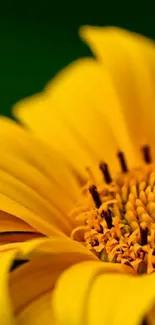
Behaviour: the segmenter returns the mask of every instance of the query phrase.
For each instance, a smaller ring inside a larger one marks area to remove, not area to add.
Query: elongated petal
[[[1,267],[0,270],[0,320],[1,324],[6,325],[15,325],[15,319],[11,302],[9,295],[8,279],[9,277],[9,269],[11,265],[14,258],[15,258],[16,253],[15,251],[11,251],[6,254],[3,254],[0,258]]]
[[[15,231],[13,232],[9,232],[1,233],[0,236],[0,245],[4,245],[10,243],[19,242],[23,242],[37,238],[42,238],[43,236],[42,234],[35,232],[25,232]]]
[[[117,265],[113,268],[107,263],[86,262],[88,263],[81,263],[70,268],[62,274],[57,283],[53,297],[53,309],[55,317],[59,325],[70,324],[78,325],[83,324],[92,325],[96,324],[117,325],[125,325],[123,324],[135,325],[142,324],[143,319],[148,315],[155,303],[155,296],[154,285],[155,275],[138,277],[131,274],[124,274],[129,271],[129,269],[123,270]]]
[[[90,298],[88,304],[88,322],[90,325],[94,324],[95,319],[97,324],[122,324],[133,325],[142,324],[144,320],[148,317],[150,310],[155,308],[155,297],[154,286],[155,276],[153,273],[150,277],[146,275],[146,276],[134,278],[125,275],[121,276],[108,275],[104,275],[98,278],[92,287]],[[101,291],[102,293],[105,288],[110,289],[105,291],[107,292],[103,312],[97,315],[96,311],[101,308],[102,304],[101,302],[102,296]],[[113,296],[111,295],[112,291],[118,293],[117,299],[113,299]],[[95,302],[95,297],[99,299],[99,303],[98,306]],[[155,323],[153,319],[152,325]]]
[[[5,211],[0,211],[0,232],[2,233],[11,231],[13,232],[14,230],[22,232],[23,231],[29,231],[33,232],[36,230],[33,228],[25,222],[18,218],[14,216],[4,212]]]
[[[41,233],[37,232],[37,230],[29,225],[29,224],[17,217],[4,212],[5,211],[0,211],[0,245],[15,242],[19,242],[26,241],[30,239],[33,239],[37,237],[41,237],[44,235]]]
[[[66,194],[71,196],[72,200],[76,200],[76,195],[74,195],[78,193],[77,185],[74,180],[71,174],[61,156],[55,151],[51,150],[51,148],[40,141],[39,141],[28,132],[12,121],[8,119],[1,117],[0,122],[0,146],[1,144],[2,153],[11,153],[13,157],[19,157],[31,166],[37,168],[38,172],[42,172],[44,176],[48,178],[51,185],[53,184],[56,185],[65,191],[66,191]]]
[[[72,174],[62,160],[61,157],[51,150],[48,146],[43,144],[32,136],[25,130],[13,122],[6,119],[1,118],[0,123],[0,203],[0,209],[6,213],[20,219],[37,231],[46,235],[51,235],[60,231],[70,235],[72,225],[67,216],[69,211],[77,197],[78,189],[78,185]],[[14,227],[14,231],[18,230]]]
[[[155,44],[148,39],[137,34],[131,33],[118,28],[86,27],[88,26],[82,28],[80,33],[82,37],[90,46],[92,50],[96,55],[98,60],[102,63],[105,69],[107,68],[117,93],[117,95],[122,107],[122,112],[126,121],[127,128],[133,142],[139,147],[145,143],[154,144],[155,136],[154,132],[155,116],[154,112],[155,94]],[[154,149],[152,148],[154,155],[155,155]]]
[[[100,160],[103,159],[110,163],[112,172],[118,170],[116,155],[118,148],[128,152],[130,164],[135,165],[137,161],[136,154],[126,130],[125,125],[120,109],[120,104],[116,96],[115,91],[107,73],[103,69],[94,59],[87,58],[75,62],[68,67],[57,76],[46,88],[44,92],[17,104],[14,108],[15,115],[19,118],[42,139],[61,152],[66,159],[85,177],[85,167],[92,167],[98,180],[101,176],[97,168]],[[109,121],[109,115],[113,118]]]
[[[48,292],[44,294],[36,300],[32,302],[24,309],[21,312],[17,317],[18,325],[39,325],[48,324],[49,322],[53,325],[60,325],[55,323],[51,302],[51,292]]]
[[[0,257],[5,267],[3,280],[0,284],[0,289],[2,289],[3,282],[5,285],[4,296],[7,300],[5,304],[8,305],[8,312],[10,309],[8,303],[10,301],[14,315],[20,324],[32,324],[38,324],[38,318],[45,321],[48,315],[52,314],[52,291],[55,285],[55,283],[60,274],[67,268],[84,260],[98,260],[94,255],[81,245],[68,239],[64,239],[56,237],[50,239],[34,240],[24,243],[18,243],[6,245],[0,247]],[[27,259],[30,261],[19,267],[9,274],[10,265],[14,258],[23,259]],[[9,266],[5,263],[9,260]]]
[[[91,156],[96,158],[94,162],[98,162],[103,159],[109,162],[111,168],[115,173],[118,167],[117,164],[116,155],[118,148],[120,148],[127,153],[129,164],[133,165],[137,164],[138,155],[128,135],[124,119],[121,112],[121,108],[112,83],[108,73],[104,71],[101,65],[93,59],[88,58],[76,62],[58,76],[57,80],[54,81],[49,84],[46,89],[46,95],[49,94],[50,107],[57,107],[62,119],[79,141],[80,145],[84,147],[86,152],[87,150]],[[62,98],[64,98],[63,105],[62,104]],[[100,149],[104,147],[104,152]]]

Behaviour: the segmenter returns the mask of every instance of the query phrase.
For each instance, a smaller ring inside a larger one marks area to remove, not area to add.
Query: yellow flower
[[[88,250],[80,244],[68,238],[53,236],[52,238],[31,240],[25,243],[17,243],[5,245],[0,247],[1,268],[0,275],[0,316],[1,324],[7,325],[18,324],[26,325],[36,324],[38,325],[51,323],[56,325],[73,324],[81,325],[85,323],[90,324],[112,324],[116,325],[120,324],[135,325],[142,324],[143,320],[147,318],[148,324],[154,324],[154,303],[155,299],[154,284],[155,273],[153,273],[149,276],[134,276],[132,269],[125,265],[120,268],[118,264],[102,263]],[[29,261],[21,266],[10,272],[11,265],[15,259],[21,259]]]
[[[154,82],[154,66],[155,54],[154,43],[140,36],[115,28],[83,27],[80,32],[83,39],[87,41],[96,57],[78,60],[63,71],[46,87],[42,93],[20,102],[14,108],[14,113],[31,132],[8,119],[0,118],[0,142],[1,146],[0,157],[0,231],[4,235],[0,237],[1,270],[0,285],[0,319],[2,324],[47,324],[64,325],[99,324],[128,325],[154,324],[154,313],[155,293],[153,288],[155,261],[154,253],[155,243],[155,168],[153,162],[155,158],[154,134],[154,105],[155,101]],[[13,262],[19,260],[28,261],[14,270]],[[149,273],[141,276],[136,276],[142,273]],[[9,272],[12,264],[13,270]]]

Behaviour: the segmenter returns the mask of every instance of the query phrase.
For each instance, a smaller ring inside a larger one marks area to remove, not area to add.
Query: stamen
[[[123,152],[119,151],[117,155],[119,159],[121,166],[122,170],[124,173],[128,172],[128,170],[126,162],[125,157]]]
[[[140,230],[141,240],[141,244],[142,246],[147,245],[147,240],[148,232],[148,228],[146,227],[145,229],[140,226]]]
[[[106,182],[108,184],[110,184],[112,181],[109,171],[108,166],[106,163],[101,162],[99,166],[99,167],[103,174]]]
[[[101,216],[103,219],[104,217],[107,224],[108,229],[111,229],[113,227],[112,220],[112,214],[110,209],[108,209],[108,211],[103,210],[101,213]]]
[[[144,160],[147,164],[151,163],[152,160],[150,151],[150,147],[147,145],[146,145],[142,147],[143,156]]]
[[[145,162],[152,165],[139,166],[130,170],[129,171],[124,154],[121,150],[117,154],[121,166],[122,172],[117,174],[116,178],[112,180],[107,163],[101,162],[99,166],[103,174],[105,181],[97,187],[93,185],[89,188],[89,195],[88,192],[88,183],[85,192],[82,192],[82,197],[71,215],[77,220],[81,222],[72,232],[78,232],[78,239],[74,238],[72,239],[84,242],[87,248],[93,252],[100,260],[105,262],[125,264],[134,269],[135,272],[140,275],[145,273],[149,274],[155,271],[155,164],[152,164],[152,159],[149,146],[145,145],[142,149]],[[97,209],[92,204],[90,198],[90,193],[91,195]],[[94,182],[91,176],[90,178],[92,184],[96,184],[96,179]]]
[[[99,194],[95,185],[93,185],[89,187],[89,191],[92,196],[92,197],[97,208],[99,208],[101,205],[102,204]]]
[[[92,247],[99,246],[99,241],[96,239],[94,239],[92,243],[91,242]]]
[[[142,324],[140,325],[148,325],[148,323],[146,319],[146,317],[142,322]]]

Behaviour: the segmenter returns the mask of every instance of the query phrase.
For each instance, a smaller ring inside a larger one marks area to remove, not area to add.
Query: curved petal
[[[48,324],[50,319],[50,323],[53,325],[56,325],[55,321],[51,304],[51,292],[48,292],[44,294],[36,300],[34,301],[24,309],[21,312],[18,316],[17,318],[18,322],[18,325],[39,325]]]
[[[127,150],[129,154],[129,161],[132,165],[136,164],[136,154],[125,128],[125,123],[120,111],[120,105],[115,93],[115,91],[107,73],[104,72],[102,67],[93,58],[87,58],[75,62],[58,74],[58,75],[46,88],[43,93],[35,96],[19,103],[13,109],[15,115],[23,121],[35,134],[61,152],[62,154],[71,164],[75,168],[85,177],[85,169],[87,166],[92,167],[96,177],[99,180],[101,176],[98,167],[100,160],[106,160],[110,165],[112,171],[115,172],[119,169],[116,157],[117,150],[120,148],[125,151]],[[110,111],[115,116],[115,120],[106,121]]]
[[[72,265],[85,260],[98,260],[94,255],[81,245],[68,239],[64,239],[56,237],[50,239],[34,240],[25,243],[6,245],[0,248],[0,254],[1,260],[9,260],[13,261],[13,258],[24,259],[28,259],[29,261],[16,269],[8,275],[9,267],[5,268],[4,272],[5,276],[5,295],[11,302],[14,314],[21,324],[31,324],[32,320],[36,325],[34,315],[46,320],[48,315],[52,312],[51,295],[57,279],[64,270]],[[0,289],[2,289],[2,285],[4,281],[4,277],[1,285],[0,281]],[[38,309],[36,308],[42,303],[42,307]],[[11,297],[9,299],[8,289]]]
[[[122,107],[122,112],[124,116],[129,133],[134,143],[139,147],[146,143],[152,144],[152,151],[155,158],[155,150],[153,145],[155,138],[154,128],[155,120],[154,106],[155,104],[155,46],[154,42],[142,36],[118,28],[108,27],[103,28],[101,27],[92,27],[86,26],[81,28],[80,35],[90,46],[92,50],[96,55],[99,60],[108,71],[111,79],[116,90],[117,95]]]
[[[27,231],[27,232],[29,231],[33,232],[36,230],[33,228],[25,222],[17,217],[14,216],[4,212],[5,211],[0,211],[0,233],[11,232],[15,231],[14,230],[22,232]]]
[[[99,324],[122,325],[126,324],[133,325],[141,324],[144,318],[155,304],[155,298],[154,283],[155,275],[138,277],[131,274],[125,274],[123,270],[116,265],[114,269],[110,268],[110,266],[105,267],[106,263],[86,262],[88,263],[81,263],[70,268],[61,275],[57,283],[52,299],[54,316],[59,325],[71,324],[78,325],[90,325]]]
[[[50,235],[55,234],[61,231],[66,234],[70,234],[72,227],[71,221],[66,217],[77,197],[79,190],[79,186],[63,160],[58,154],[54,152],[46,145],[36,139],[25,130],[13,122],[2,117],[0,120],[0,181],[0,210],[12,216],[18,220],[18,218],[30,225],[31,228],[46,235]],[[14,231],[17,230],[15,226]]]
[[[97,324],[103,324],[103,323],[112,325],[117,324],[123,325],[124,324],[129,325],[133,325],[142,324],[143,322],[148,316],[151,310],[155,308],[155,294],[154,289],[155,273],[150,276],[146,276],[134,278],[125,275],[121,276],[107,275],[99,277],[93,285],[88,304],[88,324],[93,325],[95,319]],[[100,310],[101,306],[102,306],[101,301],[102,296],[101,294],[105,287],[105,282],[109,291],[106,290],[107,293],[103,311],[100,315],[96,315],[96,308]],[[118,293],[117,299],[113,299],[113,303],[111,305],[112,298],[111,291]],[[99,305],[95,304],[95,297],[99,299]],[[154,318],[151,323],[149,322],[148,324],[154,324]]]
[[[25,232],[16,231],[12,232],[8,232],[2,233],[0,235],[0,245],[4,245],[10,243],[25,242],[29,240],[31,240],[37,238],[42,238],[43,236],[42,234],[35,232]]]
[[[9,295],[8,281],[9,275],[9,269],[12,263],[12,262],[16,255],[16,251],[12,251],[5,254],[4,253],[1,257],[0,279],[0,318],[1,324],[6,325],[15,325],[15,319],[11,302]]]
[[[42,237],[43,235],[42,233],[36,232],[38,231],[29,224],[25,222],[21,219],[20,218],[13,215],[7,213],[3,211],[0,211],[0,245],[15,242],[20,242],[25,241],[38,237]],[[43,230],[42,228],[41,231]]]

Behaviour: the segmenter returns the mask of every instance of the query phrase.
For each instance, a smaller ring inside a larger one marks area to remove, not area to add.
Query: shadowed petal
[[[14,323],[5,322],[15,317],[19,324],[42,324],[40,320],[47,320],[47,316],[52,314],[52,291],[55,285],[56,280],[63,271],[70,266],[85,260],[98,260],[94,255],[81,245],[68,239],[64,239],[56,237],[50,239],[34,240],[24,243],[20,243],[5,245],[0,247],[1,269],[1,273],[0,290],[3,295],[3,305],[0,305],[8,309],[8,315],[4,313],[4,324],[9,325],[15,324]],[[18,259],[30,260],[28,262],[19,267],[9,274],[9,270],[12,263],[15,258]],[[2,311],[0,308],[0,319],[2,319]]]
[[[60,325],[55,323],[51,302],[51,292],[46,292],[48,293],[44,293],[41,297],[38,297],[38,299],[33,301],[24,309],[21,312],[18,316],[17,319],[18,325],[38,325],[49,324],[49,322],[53,325]]]
[[[6,325],[15,325],[15,319],[11,302],[9,295],[9,291],[8,282],[9,274],[8,276],[9,269],[12,263],[12,262],[16,255],[16,253],[15,251],[11,251],[6,254],[3,254],[0,259],[1,266],[0,271],[0,318],[1,324]]]

